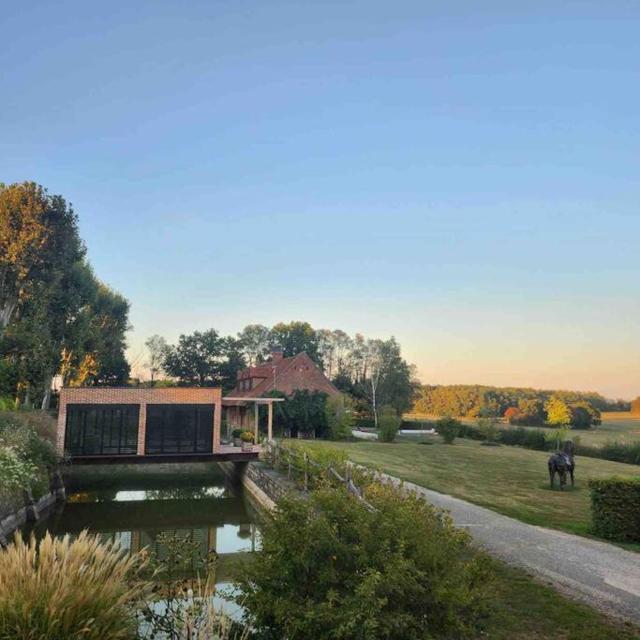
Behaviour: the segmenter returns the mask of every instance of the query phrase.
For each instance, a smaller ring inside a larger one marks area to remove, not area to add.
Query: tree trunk
[[[17,300],[6,299],[0,308],[0,337],[1,337],[12,318],[17,305]]]
[[[32,408],[31,405],[31,385],[27,382],[25,393],[24,406],[29,409]]]
[[[46,372],[44,378],[44,382],[43,397],[41,406],[41,410],[48,411],[50,407],[51,391],[53,376],[50,372]]]
[[[371,380],[372,392],[372,404],[374,416],[374,424],[376,431],[378,428],[378,416],[377,412],[376,393],[376,383],[374,383],[373,376]]]

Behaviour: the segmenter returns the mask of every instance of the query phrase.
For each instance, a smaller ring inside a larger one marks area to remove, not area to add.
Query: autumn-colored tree
[[[631,402],[631,411],[632,415],[636,415],[640,416],[640,396],[639,396]]]
[[[31,182],[6,186],[0,184],[0,357],[3,363],[2,370],[12,372],[11,388],[0,388],[0,393],[14,393],[17,402],[32,406],[37,402],[44,409],[48,409],[52,377],[60,372],[65,383],[81,383],[103,384],[127,382],[129,371],[124,354],[124,337],[128,327],[128,302],[97,280],[85,259],[85,248],[78,234],[77,219],[72,209],[61,196],[48,194],[44,188]]]
[[[510,407],[505,410],[504,415],[505,420],[511,424],[520,417],[521,413],[519,407]]]
[[[545,409],[547,416],[547,423],[551,426],[565,426],[571,423],[572,416],[570,406],[557,396],[552,396],[545,405]]]
[[[55,281],[64,278],[65,272],[84,255],[84,248],[78,236],[76,215],[61,196],[50,196],[44,188],[32,182],[27,182],[20,184],[0,185],[0,336],[19,311],[21,305],[36,293],[52,286]]]

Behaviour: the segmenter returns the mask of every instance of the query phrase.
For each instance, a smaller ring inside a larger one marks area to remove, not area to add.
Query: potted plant
[[[241,435],[243,432],[242,430],[238,428],[234,428],[232,432],[233,445],[237,447],[241,447]]]
[[[249,431],[243,431],[240,436],[241,442],[241,446],[243,451],[253,451],[254,434]]]

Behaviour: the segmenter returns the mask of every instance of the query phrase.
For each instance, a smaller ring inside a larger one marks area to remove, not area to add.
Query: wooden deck
[[[236,447],[229,445],[221,445],[218,453],[194,453],[151,454],[139,455],[134,454],[120,455],[96,455],[74,456],[69,458],[70,464],[94,464],[98,465],[109,464],[143,464],[166,463],[195,462],[245,462],[257,460],[261,451],[261,447],[254,445],[252,452],[242,451],[240,447]]]

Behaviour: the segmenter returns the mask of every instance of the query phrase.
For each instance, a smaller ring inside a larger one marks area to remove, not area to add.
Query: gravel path
[[[429,490],[406,481],[404,487],[423,495],[434,506],[449,511],[456,525],[468,529],[477,544],[493,555],[512,565],[520,567],[551,582],[565,595],[588,604],[610,615],[640,624],[640,554],[624,550],[613,545],[545,528],[527,524],[484,508],[450,496]],[[401,482],[396,478],[383,474],[389,480],[395,483]]]

